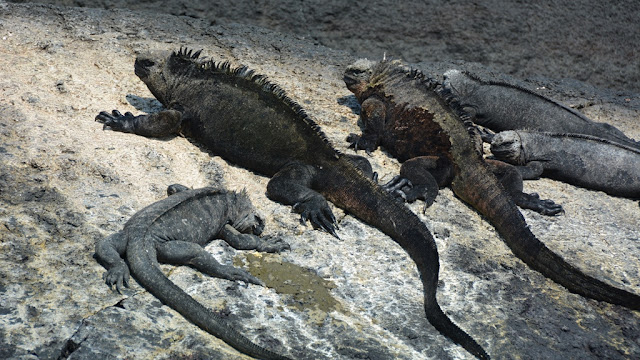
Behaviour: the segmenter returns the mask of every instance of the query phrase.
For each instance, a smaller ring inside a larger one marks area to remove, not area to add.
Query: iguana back
[[[595,136],[638,148],[640,148],[640,143],[629,138],[621,131],[610,124],[595,122],[576,110],[547,97],[522,87],[498,81],[485,81],[470,73],[454,69],[445,72],[444,86],[451,94],[470,115],[474,122],[495,131],[516,130],[527,130],[560,133],[574,133]]]

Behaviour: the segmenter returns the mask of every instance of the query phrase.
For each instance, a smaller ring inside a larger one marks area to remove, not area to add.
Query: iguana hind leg
[[[220,264],[212,255],[199,245],[195,243],[183,241],[167,241],[156,246],[158,261],[176,265],[188,265],[209,276],[236,281],[242,281],[259,285],[264,285],[262,281],[242,269],[231,266]]]
[[[371,164],[365,157],[357,155],[343,154],[343,157],[348,160],[356,166],[362,173],[366,177],[373,180],[376,183],[378,179],[378,174],[373,171]]]
[[[339,238],[336,232],[337,227],[336,220],[325,198],[319,193],[311,189],[318,170],[314,166],[295,163],[286,166],[273,176],[267,185],[267,195],[270,199],[286,205],[293,205],[293,210],[301,214],[301,222],[310,221],[314,228],[320,228],[337,238]]]
[[[563,211],[562,206],[549,199],[540,199],[539,195],[535,193],[523,193],[523,176],[519,169],[512,165],[496,160],[487,159],[486,162],[490,169],[500,182],[505,189],[510,195],[513,201],[521,208],[530,209],[544,215],[555,215]]]
[[[122,293],[122,289],[129,286],[130,273],[129,268],[122,257],[125,254],[127,245],[127,237],[123,231],[119,231],[97,242],[95,251],[96,255],[100,262],[104,263],[107,270],[103,275],[105,282],[111,289],[114,285],[118,293]]]

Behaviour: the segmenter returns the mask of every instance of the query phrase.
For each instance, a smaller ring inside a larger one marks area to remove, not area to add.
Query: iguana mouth
[[[344,75],[343,80],[345,82],[346,86],[350,88],[351,86],[355,85],[358,81],[354,78],[348,75]]]
[[[149,76],[150,72],[149,68],[155,64],[151,61],[146,59],[136,59],[134,66],[134,71],[136,75],[140,78],[145,78]]]

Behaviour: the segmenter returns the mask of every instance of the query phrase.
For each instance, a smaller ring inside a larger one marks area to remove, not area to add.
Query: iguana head
[[[490,149],[492,153],[498,160],[502,160],[515,165],[524,165],[526,162],[524,151],[522,145],[522,141],[518,133],[514,131],[504,131],[495,135],[492,141]]]
[[[200,51],[194,53],[181,48],[178,52],[158,51],[143,53],[137,56],[134,67],[135,73],[147,86],[152,93],[163,105],[168,106],[170,102],[170,95],[175,86],[179,85],[183,77],[189,75],[193,69],[200,67],[200,63],[197,61]]]
[[[373,72],[373,69],[376,63],[367,59],[360,59],[347,67],[345,71],[343,79],[348,89],[352,92],[359,98],[366,89]]]
[[[255,235],[260,235],[264,229],[264,220],[258,215],[247,194],[246,190],[239,193],[232,193],[234,206],[230,207],[234,210],[229,215],[230,225],[241,233],[252,233]]]
[[[478,83],[474,78],[470,77],[469,73],[456,69],[450,69],[444,73],[444,84],[456,97],[463,98],[472,94],[476,90]]]

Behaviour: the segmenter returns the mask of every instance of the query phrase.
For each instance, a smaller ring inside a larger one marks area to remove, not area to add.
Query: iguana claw
[[[103,278],[108,286],[111,288],[115,285],[117,292],[121,294],[124,287],[129,287],[129,283],[130,273],[128,266],[123,262],[116,265],[103,274]]]
[[[349,147],[354,149],[357,153],[358,150],[364,150],[369,156],[374,151],[377,146],[374,140],[366,138],[367,137],[357,135],[357,134],[352,133],[348,135],[346,140],[350,143]]]
[[[338,228],[336,219],[331,210],[324,199],[318,200],[311,199],[307,201],[294,204],[293,209],[301,214],[301,223],[305,223],[308,219],[314,228],[320,228],[335,237],[339,239],[339,237],[336,232]]]
[[[96,116],[95,121],[103,123],[103,130],[110,129],[116,131],[126,132],[130,132],[129,126],[130,127],[135,117],[131,112],[127,112],[123,115],[122,113],[117,110],[114,110],[110,113],[103,111]]]

